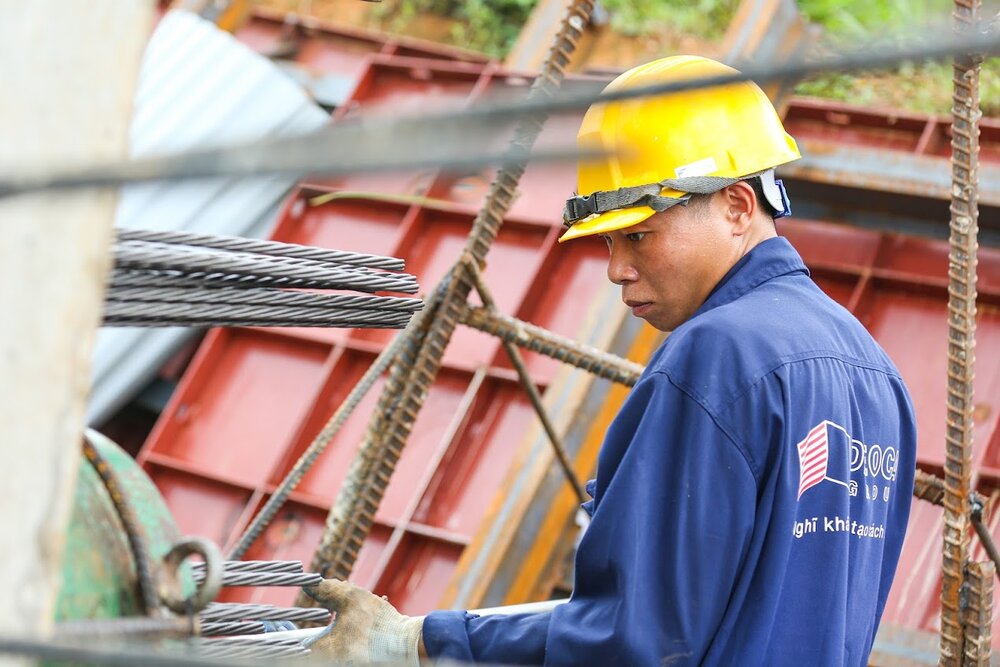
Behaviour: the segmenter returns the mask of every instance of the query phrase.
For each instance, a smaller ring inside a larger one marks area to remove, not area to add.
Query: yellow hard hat
[[[775,187],[772,168],[802,157],[793,138],[786,133],[771,102],[757,85],[748,81],[722,86],[592,105],[584,116],[577,140],[579,148],[609,151],[609,156],[580,163],[578,170],[578,194],[567,201],[563,222],[571,226],[559,241],[622,229],[637,224],[673,204],[683,203],[692,194],[713,192],[744,178],[764,175],[765,196],[779,215],[787,213],[787,199],[779,180]],[[737,70],[707,58],[694,56],[672,56],[641,65],[620,75],[606,88],[608,92],[690,79],[730,75]]]

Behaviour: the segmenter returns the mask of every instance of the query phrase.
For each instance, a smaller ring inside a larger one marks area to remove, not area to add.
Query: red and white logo
[[[804,439],[797,444],[800,466],[800,480],[798,492],[798,499],[809,488],[818,484],[826,478],[829,460],[829,443],[827,431],[827,422],[823,421],[812,429]]]
[[[809,430],[808,434],[796,445],[800,467],[798,498],[807,490],[825,481],[845,487],[851,496],[858,496],[861,489],[865,498],[871,500],[880,497],[887,501],[896,475],[898,463],[898,450],[893,446],[874,444],[869,445],[853,437],[844,427],[829,420],[824,420]]]

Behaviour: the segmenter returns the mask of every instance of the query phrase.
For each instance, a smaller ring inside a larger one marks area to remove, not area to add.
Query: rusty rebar
[[[485,308],[466,305],[462,310],[461,322],[468,326],[493,335],[505,341],[587,371],[597,376],[631,387],[636,383],[644,369],[642,365],[556,334],[544,328],[501,313],[491,312]]]
[[[944,480],[941,478],[918,469],[915,473],[913,494],[916,498],[930,502],[935,505],[939,506],[943,506],[945,493]]]
[[[944,506],[945,482],[941,477],[917,469],[915,473],[913,496],[919,499],[927,501],[938,506]],[[988,504],[987,499],[976,491],[970,491],[970,514],[975,521],[976,505],[980,508],[980,515]]]
[[[952,122],[952,185],[949,264],[947,422],[944,473],[944,502],[940,658],[942,665],[961,665],[966,652],[964,647],[966,635],[963,616],[963,601],[968,598],[963,589],[964,575],[969,565],[969,502],[973,432],[973,386],[975,353],[976,277],[978,223],[979,85],[979,58],[971,55],[954,59]],[[960,34],[972,35],[977,28],[982,0],[955,0],[954,16],[956,31]]]
[[[403,352],[389,377],[352,469],[328,517],[326,528],[310,568],[327,576],[346,578],[350,573],[359,551],[374,521],[374,516],[413,424],[440,366],[445,348],[450,340],[472,287],[472,282],[464,266],[464,258],[459,260],[441,283],[448,286],[442,305],[435,314],[422,345]],[[474,222],[463,254],[481,266],[514,199],[518,183],[526,167],[525,159],[540,133],[547,114],[543,112],[526,116],[517,123],[508,153],[512,158],[498,173]],[[593,10],[593,0],[574,0],[568,8],[550,52],[528,95],[528,101],[552,96],[564,77],[565,70]]]
[[[964,655],[963,666],[968,667],[987,667],[991,664],[992,610],[994,586],[994,579],[996,572],[994,562],[971,562],[966,571],[966,607],[963,611],[964,637]]]

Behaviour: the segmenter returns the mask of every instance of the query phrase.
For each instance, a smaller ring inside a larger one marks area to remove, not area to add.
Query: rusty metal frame
[[[595,375],[630,387],[634,385],[643,371],[642,365],[559,335],[538,326],[501,313],[482,308],[466,305],[461,316],[462,323],[470,327],[498,337],[502,340],[587,371]]]

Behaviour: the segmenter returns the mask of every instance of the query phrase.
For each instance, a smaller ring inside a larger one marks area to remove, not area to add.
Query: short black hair
[[[778,212],[770,203],[765,196],[762,183],[760,177],[754,177],[746,180],[753,190],[755,194],[758,203],[769,216],[773,219]]]
[[[759,206],[773,219],[777,213],[776,209],[770,204],[764,194],[762,183],[759,176],[743,180],[752,188]],[[713,194],[692,194],[687,204],[687,208],[698,207],[707,202]]]

